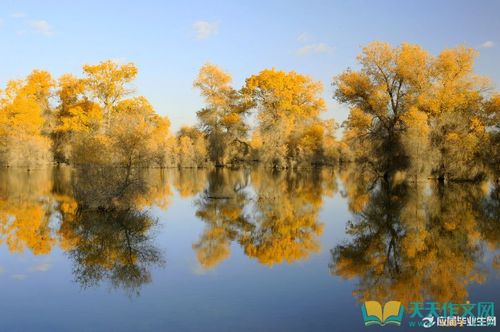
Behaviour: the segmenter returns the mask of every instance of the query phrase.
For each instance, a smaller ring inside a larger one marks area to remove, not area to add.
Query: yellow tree
[[[112,118],[113,126],[109,132],[109,137],[112,150],[114,154],[114,161],[127,167],[138,166],[146,166],[150,164],[154,161],[162,162],[162,154],[166,153],[164,150],[168,140],[170,123],[167,118],[163,118],[156,113],[147,99],[142,96],[121,101],[117,106]]]
[[[321,133],[313,132],[321,127],[317,125],[320,113],[326,109],[324,100],[321,96],[322,90],[322,84],[313,80],[307,76],[293,72],[286,72],[273,69],[266,69],[246,80],[244,92],[258,108],[258,124],[257,131],[261,141],[260,148],[261,152],[260,157],[265,164],[274,167],[288,167],[292,162],[296,161],[301,153],[299,143],[302,132],[309,129],[313,137]],[[307,143],[303,141],[306,149],[310,149]]]
[[[489,144],[482,150],[483,159],[492,171],[495,177],[500,177],[500,94],[497,93],[492,95],[490,99],[486,101],[482,118],[484,123],[490,130],[487,131],[489,140]]]
[[[429,164],[429,156],[433,155],[430,146],[430,129],[428,123],[428,117],[426,113],[420,111],[415,107],[413,107],[401,117],[406,129],[402,136],[402,142],[409,158],[410,164],[407,170],[406,170],[411,179],[416,182],[426,179],[429,172],[430,162]]]
[[[62,150],[67,154],[71,154],[71,162],[78,164],[112,164],[129,167],[157,165],[164,168],[168,163],[168,153],[172,154],[173,142],[169,131],[170,125],[168,118],[159,116],[144,96],[124,99],[131,91],[127,85],[137,76],[137,69],[133,63],[121,65],[111,61],[105,61],[95,65],[85,65],[83,69],[86,77],[82,80],[69,75],[64,75],[60,80],[58,93],[60,100],[57,125],[54,135],[58,141],[71,141],[70,148],[65,147],[64,143],[58,144],[56,151]],[[60,158],[64,161],[68,159],[64,155]]]
[[[103,109],[104,117],[104,131],[110,130],[113,110],[121,99],[131,93],[128,83],[134,80],[137,75],[138,71],[135,65],[131,63],[121,65],[111,60],[107,60],[95,65],[84,65],[83,70],[86,77],[85,82],[92,96],[100,105]]]
[[[398,47],[393,47],[386,43],[380,42],[372,42],[363,48],[362,53],[357,57],[362,69],[358,71],[348,70],[335,77],[333,83],[335,87],[335,99],[342,103],[350,106],[350,115],[345,124],[347,142],[355,148],[361,150],[354,154],[357,159],[371,165],[375,172],[387,178],[393,175],[395,171],[408,167],[408,157],[401,142],[401,134],[405,128],[402,116],[415,104],[419,95],[429,85],[430,57],[425,50],[416,45],[404,44]]]
[[[484,97],[483,93],[488,87],[487,81],[473,72],[474,60],[477,54],[473,49],[462,47],[451,49],[444,49],[432,62],[432,85],[419,98],[419,108],[428,114],[430,120],[432,148],[438,153],[437,161],[433,166],[433,172],[440,180],[449,179],[472,179],[480,176],[482,171],[480,163],[479,150],[488,140],[485,124],[481,118]]]
[[[208,149],[210,160],[214,163],[219,166],[234,162],[244,158],[248,150],[248,145],[246,139],[248,127],[245,122],[244,118],[248,111],[250,105],[245,100],[240,93],[231,87],[231,76],[213,64],[205,64],[201,69],[193,85],[199,89],[206,102],[206,107],[197,112],[202,131],[204,132],[208,142]]]
[[[52,143],[52,149],[54,160],[59,163],[63,162],[68,163],[73,162],[73,148],[76,140],[82,139],[82,135],[95,134],[100,127],[103,118],[101,106],[89,100],[86,95],[86,86],[84,80],[78,78],[70,74],[64,74],[59,78],[58,83],[57,95],[59,99],[59,104],[54,113],[54,126],[51,133]]]
[[[48,136],[53,127],[53,110],[50,104],[50,99],[53,95],[53,90],[56,84],[50,73],[43,70],[33,70],[26,79],[26,83],[23,89],[23,93],[33,98],[39,106],[44,120],[44,126],[42,130],[42,135]]]
[[[0,98],[0,162],[5,165],[16,165],[30,168],[38,164],[50,161],[49,148],[49,141],[43,134],[45,120],[43,114],[42,104],[37,93],[41,91],[34,86],[33,82],[28,79],[21,81],[10,81]]]
[[[176,135],[177,147],[178,165],[181,167],[201,167],[205,166],[207,157],[207,147],[205,137],[201,131],[194,127],[183,126]]]
[[[334,79],[335,97],[339,102],[347,104],[351,107],[349,118],[344,124],[345,128],[344,141],[352,147],[352,158],[369,165],[379,174],[387,178],[399,171],[408,171],[414,175],[431,173],[441,180],[468,180],[479,179],[484,173],[481,155],[490,151],[495,142],[494,116],[491,111],[495,108],[495,97],[488,98],[486,93],[489,88],[488,81],[472,72],[476,51],[463,47],[444,50],[434,58],[417,45],[405,44],[396,47],[380,42],[373,42],[364,47],[358,59],[362,67],[359,71],[348,70]]]

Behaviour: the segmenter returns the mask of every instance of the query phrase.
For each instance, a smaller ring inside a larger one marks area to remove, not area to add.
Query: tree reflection
[[[76,280],[85,288],[95,286],[108,279],[114,288],[122,288],[130,294],[138,294],[142,285],[151,282],[150,268],[163,264],[162,254],[153,241],[157,221],[150,216],[149,212],[138,207],[137,201],[148,200],[149,187],[141,172],[114,168],[95,168],[91,169],[78,169],[74,175],[72,185],[76,205],[61,200],[62,223],[59,232],[74,265],[73,272]],[[163,193],[168,191],[154,186],[151,201],[158,200],[158,192]]]
[[[249,199],[249,195],[246,189],[248,185],[248,174],[228,171],[218,168],[209,172],[208,179],[208,186],[195,202],[197,209],[196,215],[206,223],[205,229],[197,243],[193,245],[198,261],[203,268],[208,269],[214,267],[230,256],[230,245],[232,241],[238,241],[242,231],[252,227],[252,226],[247,220],[244,209]]]
[[[106,283],[132,294],[138,293],[141,287],[151,281],[151,270],[165,263],[154,241],[159,225],[148,209],[151,205],[165,210],[171,204],[170,178],[182,197],[195,196],[196,217],[204,221],[205,229],[192,247],[202,269],[213,269],[230,256],[232,246],[239,245],[246,256],[266,266],[305,260],[320,250],[320,238],[324,228],[319,216],[325,197],[337,193],[336,173],[331,169],[280,172],[257,169],[233,170],[225,169],[164,171],[100,167],[74,169],[62,167],[28,172],[12,169],[0,172],[0,243],[15,253],[28,251],[36,255],[48,254],[58,245],[72,261],[75,280],[86,288]],[[332,249],[331,273],[348,279],[359,278],[355,293],[359,300],[374,299],[382,300],[397,299],[405,302],[426,299],[461,302],[468,299],[467,287],[472,283],[484,281],[487,275],[485,266],[481,266],[485,250],[498,251],[500,234],[500,191],[498,183],[467,184],[409,181],[402,175],[395,174],[389,179],[356,163],[338,173],[343,185],[342,195],[346,198],[353,217],[347,224],[348,240]],[[493,268],[499,268],[500,259],[498,255],[493,261]]]
[[[163,264],[162,253],[153,243],[157,222],[145,208],[153,205],[164,209],[168,207],[171,194],[167,179],[162,173],[120,168],[101,167],[73,169],[65,167],[30,171],[29,173],[19,169],[11,169],[0,172],[0,244],[5,244],[11,253],[20,253],[28,250],[37,255],[45,255],[50,253],[54,246],[58,245],[73,260],[75,280],[85,287],[95,286],[108,279],[114,288],[122,288],[131,294],[137,293],[142,285],[151,282],[150,268]]]
[[[18,169],[13,169],[6,172],[0,172],[0,244],[6,244],[10,252],[20,253],[27,249],[36,255],[41,255],[49,253],[56,242],[53,228],[50,224],[50,216],[53,206],[53,201],[50,194],[51,184],[50,172],[42,170],[34,171],[28,173],[24,170]]]
[[[202,192],[206,186],[207,180],[207,169],[188,168],[176,171],[174,175],[173,185],[177,190],[182,198],[186,198],[194,196]]]
[[[478,225],[483,240],[488,244],[488,249],[492,251],[497,251],[500,247],[500,182],[495,182],[489,187],[484,188],[486,195],[480,200],[475,202],[475,210],[479,212]],[[498,252],[493,260],[493,268],[500,269],[500,255]]]
[[[383,301],[397,299],[405,303],[430,299],[441,302],[449,301],[462,304],[468,297],[467,286],[474,282],[484,282],[486,275],[485,269],[478,264],[483,255],[482,240],[487,239],[492,230],[481,230],[481,224],[486,224],[493,228],[499,225],[484,219],[488,215],[498,217],[498,212],[488,212],[488,208],[493,210],[490,198],[485,200],[485,189],[479,185],[463,184],[414,183],[408,184],[404,181],[390,183],[382,178],[373,178],[373,182],[360,179],[350,171],[350,176],[342,176],[345,182],[345,191],[353,217],[347,224],[347,234],[351,237],[348,241],[332,249],[331,273],[347,279],[358,278],[358,284],[353,294],[361,301],[372,299]],[[361,200],[363,204],[356,203],[364,193],[368,194]],[[362,182],[368,186],[363,190],[358,187]]]
[[[255,206],[252,212],[254,228],[242,236],[240,241],[248,256],[257,258],[260,263],[270,266],[284,262],[290,263],[300,260],[306,259],[313,253],[320,252],[319,236],[323,233],[323,225],[318,219],[319,210],[323,203],[323,179],[320,172],[293,173],[273,172],[257,172],[252,179],[254,187],[257,193]]]
[[[192,246],[197,253],[198,260],[203,268],[213,268],[229,256],[231,243],[236,242],[242,246],[246,255],[255,258],[261,263],[269,266],[285,262],[290,263],[308,258],[311,254],[320,251],[319,237],[324,229],[318,219],[318,214],[323,202],[323,195],[332,195],[336,190],[333,171],[327,170],[300,173],[288,172],[271,172],[259,170],[252,171],[250,178],[246,173],[237,173],[224,170],[216,170],[210,173],[208,187],[196,202],[197,216],[207,223],[205,230],[197,243]],[[252,187],[248,185],[251,178]]]

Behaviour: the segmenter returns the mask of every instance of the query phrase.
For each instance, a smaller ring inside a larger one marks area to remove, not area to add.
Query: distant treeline
[[[396,48],[379,41],[366,45],[358,59],[361,68],[356,71],[349,69],[333,79],[334,99],[350,108],[348,120],[343,123],[344,134],[341,140],[336,140],[335,133],[338,127],[334,120],[324,120],[320,116],[326,109],[321,83],[299,73],[267,69],[246,79],[244,86],[238,89],[231,86],[231,76],[213,64],[204,64],[193,84],[205,99],[205,107],[197,112],[198,125],[182,128],[175,134],[171,133],[169,120],[157,114],[145,97],[131,96],[130,84],[138,74],[135,64],[119,64],[109,61],[83,66],[83,78],[65,74],[55,81],[47,71],[35,70],[24,80],[10,81],[0,95],[0,165],[31,167],[50,162],[78,165],[113,165],[127,167],[184,167],[231,166],[255,162],[274,168],[307,167],[353,161],[366,166],[367,170],[387,179],[401,173],[416,178],[434,176],[441,179],[472,180],[492,171],[497,175],[499,170],[500,95],[494,92],[486,79],[474,74],[473,65],[476,51],[463,47],[445,50],[437,56],[432,56],[418,45],[404,44]],[[250,123],[248,117],[254,111],[256,123]]]

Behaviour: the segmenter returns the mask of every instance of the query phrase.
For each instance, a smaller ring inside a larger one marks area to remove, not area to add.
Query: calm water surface
[[[119,169],[84,169],[54,168],[28,172],[16,169],[0,169],[0,331],[343,331],[364,330],[359,305],[367,299],[411,301],[431,300],[456,302],[499,301],[499,257],[500,216],[499,187],[489,182],[474,185],[452,184],[441,186],[432,182],[410,184],[402,182],[389,186],[355,169],[273,173],[262,170],[154,170],[129,172]]]

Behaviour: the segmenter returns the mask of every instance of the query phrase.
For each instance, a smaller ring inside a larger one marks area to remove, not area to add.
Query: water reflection
[[[256,173],[252,180],[253,186],[257,192],[255,206],[252,212],[254,228],[240,239],[247,255],[257,258],[260,263],[270,265],[286,262],[290,263],[308,258],[312,253],[319,252],[320,248],[319,236],[323,233],[323,223],[319,220],[318,215],[323,202],[323,196],[335,193],[335,180],[332,172],[325,170],[303,173],[285,173],[281,172],[275,173],[264,172]]]
[[[65,251],[72,262],[74,278],[83,288],[97,285],[106,280],[115,288],[121,288],[131,294],[137,293],[142,285],[151,282],[150,267],[163,265],[164,260],[161,251],[154,245],[154,236],[159,222],[149,214],[148,207],[154,205],[163,208],[167,208],[171,196],[170,189],[164,177],[145,176],[144,172],[102,167],[103,168],[79,169],[59,168],[29,172],[15,169],[1,172],[0,213],[0,241],[6,244],[11,253],[20,253],[27,249],[36,255],[48,255],[56,244]]]
[[[138,293],[142,285],[151,282],[150,267],[163,264],[163,256],[154,243],[154,229],[158,224],[143,207],[156,202],[160,206],[166,206],[166,201],[169,191],[160,189],[156,186],[149,186],[145,180],[144,174],[126,169],[113,169],[105,168],[79,169],[74,172],[72,187],[76,204],[71,204],[61,208],[62,221],[59,232],[66,245],[66,250],[73,263],[73,273],[76,281],[84,287],[94,286],[105,280],[110,280],[112,287],[124,289],[131,294]]]
[[[251,172],[233,172],[217,169],[209,174],[208,186],[200,197],[196,200],[197,216],[206,222],[206,227],[198,242],[193,245],[200,265],[205,268],[213,268],[229,256],[231,242],[236,242],[244,249],[244,253],[249,257],[257,259],[259,263],[270,266],[285,262],[290,263],[307,258],[320,250],[319,237],[324,230],[318,216],[325,195],[332,195],[336,190],[333,171],[329,170],[306,172],[302,174],[291,172],[271,172],[263,170]]]
[[[54,208],[54,200],[51,194],[50,170],[41,171],[27,176],[25,171],[18,170],[14,170],[7,172],[0,172],[0,244],[5,244],[12,253],[20,253],[28,249],[36,255],[48,254],[56,243],[57,239],[49,223],[50,215]]]
[[[198,241],[193,246],[199,263],[203,268],[207,269],[215,267],[230,255],[230,246],[232,241],[239,241],[242,233],[251,229],[253,226],[248,219],[248,215],[245,211],[245,206],[249,203],[250,195],[248,191],[249,181],[249,177],[247,172],[232,172],[227,170],[215,169],[208,174],[208,185],[199,198],[195,200],[196,212],[196,216],[205,222],[206,226]]]
[[[498,184],[487,182],[479,184],[440,184],[432,182],[411,182],[395,176],[390,182],[360,165],[352,165],[346,169],[335,171],[329,168],[299,172],[274,172],[262,169],[148,170],[132,170],[102,167],[89,169],[56,168],[29,172],[16,169],[0,170],[0,243],[12,253],[30,252],[36,255],[49,255],[54,248],[62,249],[71,262],[74,280],[84,288],[107,284],[131,294],[138,294],[142,286],[153,281],[152,269],[165,266],[165,254],[156,238],[160,228],[168,224],[168,220],[157,220],[151,209],[169,209],[176,190],[181,199],[188,199],[194,207],[193,213],[203,225],[202,233],[194,235],[192,241],[193,255],[202,269],[214,269],[231,256],[231,250],[240,249],[248,258],[266,266],[304,261],[321,251],[321,239],[326,221],[346,223],[347,238],[331,250],[330,270],[332,275],[358,281],[353,294],[360,300],[372,298],[380,300],[398,299],[404,302],[427,299],[460,302],[468,299],[468,285],[485,281],[489,270],[500,267],[500,255],[492,259],[492,266],[484,266],[485,254],[498,251],[500,230],[500,190]],[[335,220],[336,215],[319,215],[327,197],[334,197],[338,191],[337,182],[343,184],[340,193],[352,215],[351,220]]]
[[[402,179],[388,182],[382,178],[377,178],[349,169],[341,176],[345,182],[345,192],[352,215],[346,226],[346,232],[351,238],[331,249],[331,274],[348,279],[355,278],[359,280],[353,294],[361,301],[372,299],[383,301],[397,299],[405,303],[430,299],[441,302],[464,303],[468,298],[467,287],[472,283],[481,283],[486,280],[488,268],[481,263],[485,255],[484,241],[494,250],[498,248],[499,216],[498,184],[491,188],[487,182],[478,185],[428,182],[408,183]]]

